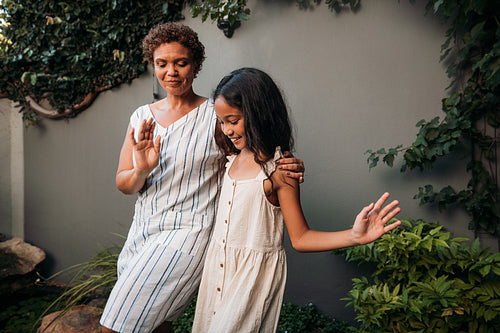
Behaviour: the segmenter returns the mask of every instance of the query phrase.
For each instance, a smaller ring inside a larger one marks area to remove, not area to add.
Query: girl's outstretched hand
[[[152,118],[148,121],[144,120],[139,129],[138,138],[137,142],[134,137],[134,131],[133,127],[129,133],[131,141],[133,144],[133,150],[136,164],[135,167],[139,170],[143,171],[148,174],[158,165],[160,152],[160,136],[158,135],[155,141],[153,141],[154,135],[155,123]]]
[[[401,224],[400,220],[387,225],[384,225],[402,210],[398,207],[399,203],[396,199],[383,208],[382,207],[385,202],[389,197],[389,193],[385,192],[375,204],[371,204],[363,208],[361,212],[357,216],[353,227],[351,233],[352,240],[357,244],[366,244],[374,241],[380,237],[385,233],[395,228]]]

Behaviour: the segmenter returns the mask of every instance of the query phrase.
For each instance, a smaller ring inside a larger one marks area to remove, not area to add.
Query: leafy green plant
[[[44,316],[55,311],[62,310],[60,316],[64,315],[68,311],[73,307],[80,304],[84,304],[94,297],[97,297],[103,300],[102,306],[104,306],[104,301],[109,295],[117,279],[117,264],[119,252],[119,247],[114,246],[103,249],[87,262],[70,267],[54,275],[48,279],[49,283],[59,276],[65,274],[71,274],[72,277],[67,286],[55,300],[47,306],[32,328],[35,329],[40,323]]]
[[[181,13],[184,4],[183,0],[153,1],[121,0],[62,1],[36,0],[3,0],[0,4],[0,28],[0,97],[6,97],[20,104],[27,124],[37,123],[36,110],[48,117],[71,117],[86,108],[100,92],[132,80],[146,70],[146,64],[142,55],[142,40],[151,27],[161,22],[183,18]],[[43,104],[49,104],[45,109],[56,110],[51,113],[43,113]]]
[[[172,327],[175,333],[187,333],[191,332],[192,327],[195,313],[196,303],[196,296],[190,303],[184,312],[179,318],[172,322]]]
[[[201,15],[203,22],[209,17],[230,38],[243,19],[247,20],[251,10],[246,8],[247,0],[210,0],[198,2],[194,0],[165,0],[161,1],[117,0],[66,1],[34,0],[5,0],[0,3],[0,98],[8,98],[18,103],[27,126],[38,123],[39,115],[49,118],[64,118],[73,117],[88,107],[100,92],[131,81],[146,71],[146,64],[142,56],[142,40],[152,26],[165,21],[175,21],[183,19],[182,10],[186,4],[191,5],[193,17]],[[330,9],[338,11],[348,4],[353,8],[359,7],[359,0],[326,0]],[[296,0],[300,8],[307,8],[311,5],[308,0]]]
[[[323,333],[335,333],[356,332],[356,328],[345,322],[338,321],[323,314],[318,311],[315,306],[311,303],[301,306],[290,303],[286,303],[282,305],[277,331],[279,333],[306,333],[310,332]],[[196,297],[186,309],[184,313],[175,321],[171,324],[175,333],[187,333],[191,332],[196,306]]]
[[[0,331],[4,333],[8,333],[31,332],[33,325],[39,324],[39,319],[46,307],[53,303],[58,296],[58,293],[48,293],[44,295],[35,295],[26,299],[21,300],[3,309],[0,313]],[[54,311],[58,310],[56,307]]]
[[[226,36],[230,38],[233,34],[235,29],[239,27],[242,21],[248,20],[251,11],[247,6],[247,0],[230,0],[226,1],[216,0],[202,0],[201,2],[191,1],[193,17],[197,17],[201,14],[202,21],[204,22],[210,17],[211,21],[216,21],[219,28],[223,30]],[[349,6],[351,10],[355,11],[359,9],[361,0],[326,0],[325,2],[330,10],[339,13],[345,8]],[[310,8],[314,5],[319,5],[322,0],[312,0],[312,4],[310,0],[295,0],[301,10]]]
[[[209,16],[212,21],[216,21],[219,28],[223,30],[225,34],[228,38],[232,37],[235,29],[240,26],[242,20],[248,20],[248,16],[250,13],[250,9],[246,8],[247,0],[231,0],[227,1],[213,0],[207,0],[199,3],[197,2],[193,2],[192,9],[193,17],[197,17],[201,14],[202,21],[205,22]]]
[[[483,230],[495,236],[500,236],[500,200],[498,182],[498,163],[497,144],[500,138],[498,131],[500,124],[500,37],[500,2],[493,0],[432,0],[427,2],[427,13],[432,12],[441,19],[442,23],[447,25],[446,39],[443,44],[441,60],[446,62],[448,75],[451,79],[451,95],[442,100],[443,118],[437,117],[429,121],[421,120],[416,125],[419,129],[414,142],[408,148],[401,145],[388,149],[367,150],[369,168],[377,166],[381,156],[384,163],[392,167],[398,154],[403,153],[402,172],[411,169],[431,169],[440,158],[447,156],[463,146],[470,152],[465,172],[470,177],[465,189],[457,190],[448,185],[437,191],[431,184],[420,187],[415,197],[422,204],[436,204],[441,211],[459,204],[471,217],[469,228],[476,231]]]
[[[376,267],[371,279],[364,277],[353,279],[353,288],[344,299],[357,311],[356,319],[361,321],[361,332],[495,332],[500,325],[500,253],[490,254],[490,248],[482,250],[478,238],[469,246],[464,238],[454,238],[440,226],[419,221],[406,220],[402,222],[402,226],[383,236],[375,242],[370,244],[336,251],[349,261],[361,263],[374,263]]]
[[[290,303],[284,303],[281,309],[277,332],[282,333],[300,333],[304,332],[333,333],[356,332],[356,328],[345,322],[335,320],[319,312],[315,306],[311,303],[301,306]]]

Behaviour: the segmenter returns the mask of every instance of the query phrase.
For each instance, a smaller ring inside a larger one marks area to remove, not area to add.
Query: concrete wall
[[[24,136],[22,115],[10,100],[6,99],[0,99],[0,234],[7,238],[14,237],[24,238]]]
[[[455,162],[443,161],[433,173],[412,172],[400,175],[398,162],[393,169],[382,166],[368,171],[365,150],[412,143],[417,130],[414,125],[422,118],[430,119],[441,114],[440,106],[448,81],[439,57],[445,29],[432,17],[425,17],[423,5],[411,6],[406,1],[384,0],[364,0],[358,13],[345,12],[339,15],[329,12],[324,4],[307,11],[300,11],[293,2],[252,0],[248,3],[252,11],[250,20],[237,29],[232,39],[227,39],[215,25],[197,18],[184,21],[195,29],[206,46],[207,60],[194,86],[197,92],[208,96],[220,78],[232,70],[242,66],[258,67],[268,72],[282,88],[290,107],[296,130],[296,154],[306,162],[306,182],[301,186],[303,207],[311,227],[322,230],[339,230],[350,226],[360,209],[374,200],[386,190],[401,201],[402,212],[399,217],[423,218],[430,222],[439,221],[459,236],[472,237],[464,216],[457,214],[444,215],[419,206],[412,198],[418,187],[427,184],[461,184],[464,178]],[[26,239],[47,251],[49,258],[45,264],[47,269],[53,272],[86,260],[104,245],[120,241],[112,232],[125,234],[131,220],[134,197],[123,195],[116,190],[114,182],[119,151],[130,115],[136,107],[152,101],[153,75],[149,73],[131,83],[101,94],[90,108],[74,119],[58,121],[44,120],[40,128],[32,127],[25,131]],[[358,268],[329,253],[299,254],[291,249],[287,241],[289,268],[286,300],[297,304],[314,303],[323,311],[343,320],[352,320],[353,314],[340,299],[350,288],[352,278],[360,275]]]
[[[10,125],[10,115],[11,111],[10,106],[10,101],[6,99],[0,99],[0,234],[2,234],[10,236],[12,232],[12,222],[11,213],[12,209],[11,204],[11,186],[10,182],[11,176],[10,170],[11,152]]]

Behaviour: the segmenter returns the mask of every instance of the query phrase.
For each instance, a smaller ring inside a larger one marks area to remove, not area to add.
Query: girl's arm
[[[271,175],[278,198],[291,242],[295,250],[302,252],[310,252],[327,251],[352,246],[369,243],[377,239],[385,233],[400,225],[400,221],[395,222],[387,226],[384,225],[397,214],[401,211],[398,206],[399,202],[395,200],[383,208],[382,207],[389,196],[388,193],[383,194],[375,204],[371,204],[363,208],[356,218],[353,228],[347,230],[335,232],[326,232],[311,230],[308,225],[303,213],[300,202],[300,195],[298,181],[285,177],[278,171]]]
[[[118,167],[116,175],[116,184],[118,189],[125,194],[133,194],[139,192],[144,185],[146,179],[150,172],[158,165],[160,148],[160,136],[153,142],[155,124],[151,118],[147,123],[145,119],[141,125],[139,130],[138,141],[136,142],[134,136],[134,128],[129,124],[124,142],[121,149]],[[134,168],[133,157],[135,153],[136,164]]]

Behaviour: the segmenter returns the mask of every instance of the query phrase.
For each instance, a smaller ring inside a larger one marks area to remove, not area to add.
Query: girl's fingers
[[[389,198],[390,194],[387,192],[385,192],[377,201],[375,204],[375,207],[374,207],[377,211],[380,210],[383,205],[388,198]]]
[[[397,208],[396,208],[388,213],[389,214],[383,215],[382,222],[386,223],[396,216],[401,210],[398,206]]]
[[[401,221],[396,221],[384,227],[384,232],[388,232],[394,229],[400,225],[401,223]]]
[[[383,216],[385,215],[399,205],[399,201],[395,200],[380,210],[379,214]]]
[[[373,203],[372,203],[367,206],[363,208],[363,215],[367,217],[369,217],[369,215],[371,215],[374,211],[375,204]]]

